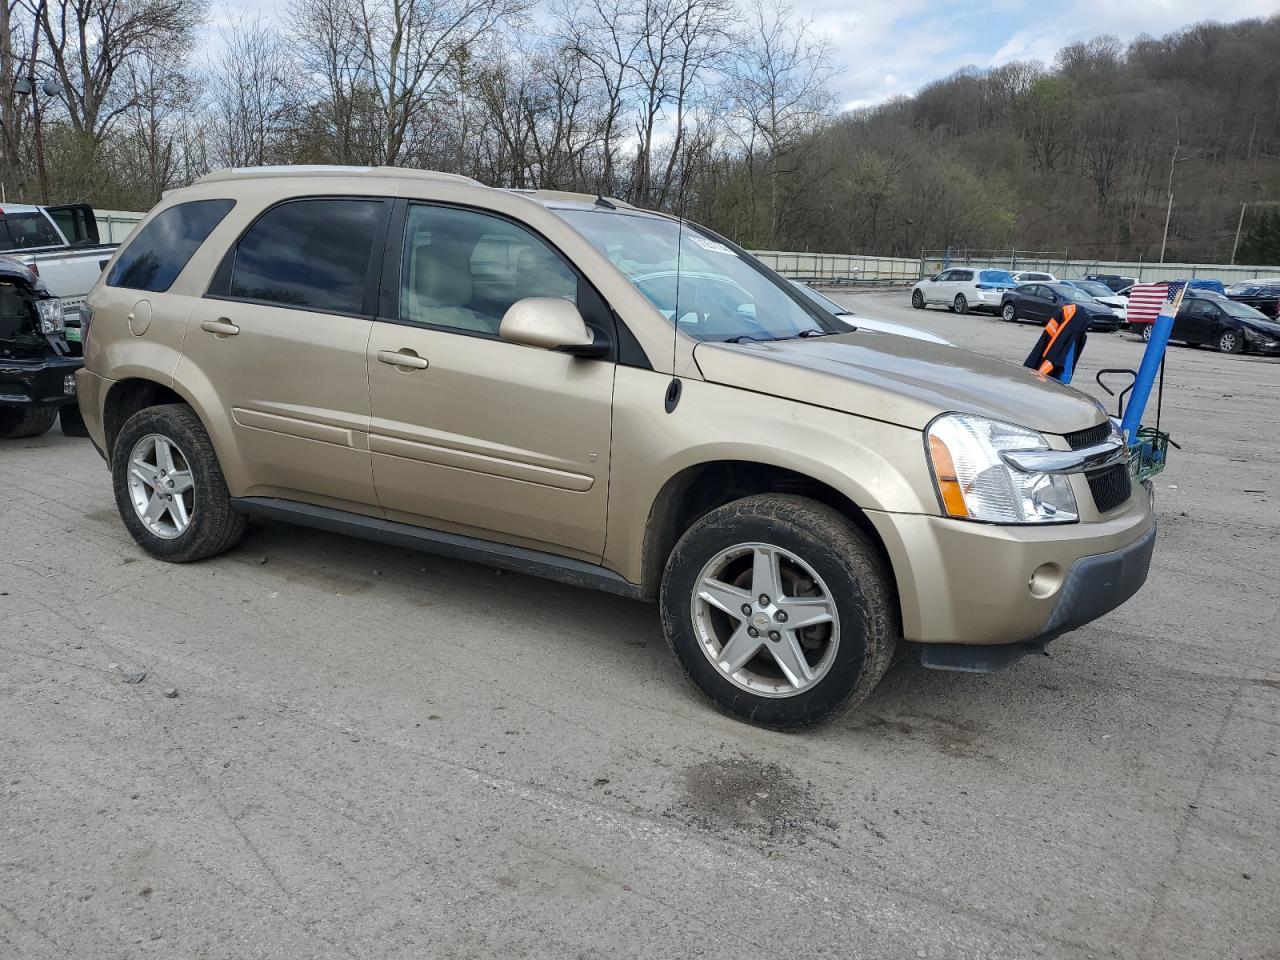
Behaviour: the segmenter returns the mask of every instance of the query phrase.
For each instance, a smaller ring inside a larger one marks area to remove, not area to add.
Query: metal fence
[[[828,284],[851,284],[881,282],[913,282],[920,277],[921,261],[915,258],[886,258],[870,256],[838,254],[822,254],[774,251],[751,251],[765,264],[787,277],[805,282]]]
[[[94,209],[99,231],[100,241],[104,243],[122,243],[145,215],[144,213],[125,211]]]
[[[1214,278],[1227,284],[1260,277],[1280,277],[1280,266],[1253,266],[1193,263],[1158,263],[1089,259],[1068,259],[1064,253],[1017,251],[972,251],[952,249],[939,251],[924,251],[919,264],[920,276],[929,276],[951,266],[972,266],[976,268],[1047,272],[1063,279],[1077,279],[1089,274],[1109,274],[1136,278],[1139,282],[1154,282],[1178,279]]]

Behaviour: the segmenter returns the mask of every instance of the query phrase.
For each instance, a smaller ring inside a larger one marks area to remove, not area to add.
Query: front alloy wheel
[[[821,722],[844,707],[865,700],[889,666],[900,631],[890,575],[883,555],[848,517],[828,505],[796,495],[770,493],[747,496],[709,511],[682,534],[668,559],[661,583],[660,605],[665,635],[690,681],[724,711],[746,721],[775,728],[797,728]]]
[[[924,296],[921,290],[917,289],[912,292],[911,300],[912,306],[916,309],[924,309],[926,304]]]
[[[703,653],[714,666],[739,688],[762,697],[794,697],[822,679],[830,668],[839,645],[839,625],[829,589],[818,574],[795,554],[768,543],[737,544],[719,552],[702,568],[692,600],[691,613],[696,634]]]
[[[1224,353],[1238,353],[1243,352],[1244,343],[1242,335],[1237,331],[1229,329],[1221,332],[1218,341],[1218,349]]]
[[[1148,323],[1143,325],[1141,333],[1142,340],[1145,342],[1149,342],[1151,338],[1153,324]]]

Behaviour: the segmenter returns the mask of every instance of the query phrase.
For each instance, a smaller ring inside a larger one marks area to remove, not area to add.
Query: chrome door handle
[[[400,351],[379,350],[377,354],[378,361],[398,367],[417,369],[427,369],[429,365],[428,360],[419,356],[407,348]]]
[[[200,328],[205,331],[220,336],[232,336],[240,333],[240,328],[236,325],[225,318],[221,318],[217,320],[205,320],[200,322]]]

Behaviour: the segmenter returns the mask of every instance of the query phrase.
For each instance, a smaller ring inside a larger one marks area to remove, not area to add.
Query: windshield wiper
[[[756,342],[773,342],[775,338],[761,337],[750,334],[741,334],[733,337],[727,338],[721,342],[732,344],[739,344],[747,341]]]
[[[827,331],[810,328],[812,329],[801,330],[796,336],[800,338],[807,338],[831,335],[832,331]]]

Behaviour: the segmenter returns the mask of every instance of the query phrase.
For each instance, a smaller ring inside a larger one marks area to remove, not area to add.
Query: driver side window
[[[408,208],[402,254],[399,315],[402,321],[497,337],[503,315],[514,302],[531,297],[561,298],[577,305],[578,289],[577,276],[544,241],[523,227],[501,218],[469,210],[414,204]]]

